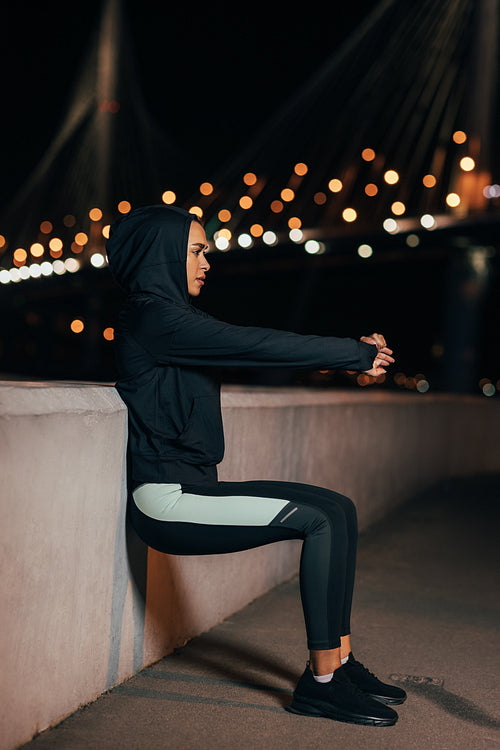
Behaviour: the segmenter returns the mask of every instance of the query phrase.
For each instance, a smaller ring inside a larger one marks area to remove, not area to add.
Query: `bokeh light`
[[[79,320],[78,318],[71,321],[70,328],[73,333],[81,333],[84,329],[84,323],[80,318]]]
[[[281,192],[281,197],[283,201],[287,202],[291,202],[295,198],[295,194],[293,190],[290,188],[284,188]]]
[[[212,194],[213,190],[214,190],[213,185],[209,182],[203,182],[200,186],[199,190],[201,194],[207,196],[211,194]]]
[[[461,130],[458,130],[454,132],[452,137],[453,141],[457,144],[462,144],[466,142],[467,138],[467,136],[465,132]]]
[[[63,244],[62,240],[60,238],[54,237],[49,241],[49,247],[52,255],[54,253],[59,254],[62,252]]]
[[[336,178],[329,180],[328,186],[329,190],[334,193],[340,192],[342,190],[343,184],[341,180]]]
[[[82,247],[83,246],[88,242],[88,236],[86,233],[82,232],[78,232],[75,236],[74,241],[77,245]]]
[[[472,171],[475,167],[475,162],[473,158],[468,156],[464,156],[460,161],[460,167],[462,170],[467,172]]]
[[[37,243],[33,243],[30,247],[30,252],[33,257],[39,257],[43,256],[45,250],[43,245],[41,243],[35,242]],[[52,238],[49,243],[49,248],[51,245],[51,243],[53,243],[55,238]],[[61,248],[62,246],[62,241],[61,243]]]
[[[162,195],[162,202],[168,205],[172,205],[176,200],[176,195],[174,191],[170,190],[165,190]]]
[[[255,223],[250,228],[250,233],[252,236],[257,238],[262,236],[264,230],[261,224]]]
[[[399,227],[397,221],[392,218],[388,218],[384,220],[383,225],[384,230],[391,234],[399,232],[398,231]]]
[[[353,222],[357,219],[357,213],[355,209],[351,207],[348,207],[343,210],[342,214],[342,218],[348,223]]]
[[[117,207],[119,212],[122,214],[126,214],[130,212],[131,210],[131,206],[130,202],[126,200],[123,200],[119,202]]]
[[[396,215],[402,215],[406,212],[406,207],[404,203],[400,201],[396,201],[392,203],[391,208],[392,212]]]
[[[253,244],[253,240],[251,236],[247,233],[242,233],[242,234],[238,236],[238,244],[243,248],[248,248],[252,246]]]
[[[371,257],[373,254],[373,248],[368,244],[362,244],[358,247],[357,252],[360,257],[365,259]]]
[[[91,255],[90,260],[91,263],[94,267],[99,268],[103,267],[105,264],[105,259],[104,257],[101,253],[97,252]]]
[[[289,234],[289,238],[294,242],[298,242],[302,241],[303,237],[303,233],[301,229],[297,228],[295,228],[290,230]]]
[[[387,170],[384,174],[384,179],[386,183],[391,185],[396,184],[399,180],[399,174],[394,170]]]
[[[253,205],[253,201],[251,197],[246,195],[244,196],[243,196],[239,199],[239,203],[240,207],[246,210],[251,208]]]
[[[257,180],[257,176],[253,172],[249,172],[245,174],[243,178],[243,182],[248,186],[252,186],[256,184]]]
[[[18,248],[14,251],[13,256],[13,260],[16,265],[20,265],[25,263],[27,259],[27,253],[25,249],[23,248]]]
[[[434,217],[430,214],[424,214],[420,219],[420,223],[424,228],[429,229],[433,228],[435,225],[435,221]]]
[[[313,200],[318,205],[322,205],[327,202],[327,197],[325,193],[320,191],[316,193],[315,194]]]
[[[461,200],[459,195],[457,193],[451,192],[453,193],[449,193],[446,197],[446,204],[451,207],[456,207],[460,204]]]
[[[268,245],[271,246],[276,244],[278,240],[277,235],[272,231],[268,230],[263,233],[262,238],[263,242]]]
[[[374,160],[376,155],[374,150],[371,148],[364,148],[361,154],[362,158],[362,159],[369,162]]]

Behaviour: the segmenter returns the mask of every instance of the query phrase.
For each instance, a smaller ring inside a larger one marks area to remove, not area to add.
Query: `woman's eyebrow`
[[[201,249],[208,249],[209,246],[207,242],[207,244],[201,243],[190,243],[189,247],[198,247]]]

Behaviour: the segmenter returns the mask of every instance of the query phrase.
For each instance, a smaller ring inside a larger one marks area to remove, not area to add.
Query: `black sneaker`
[[[292,713],[303,715],[328,718],[339,721],[356,724],[379,726],[387,726],[394,725],[398,719],[398,715],[393,709],[373,699],[354,685],[349,679],[343,666],[334,671],[331,682],[325,683],[320,683],[315,680],[308,663],[304,672],[300,679],[294,692],[292,700],[287,710]]]
[[[405,691],[399,687],[387,684],[381,681],[361,663],[355,659],[351,651],[347,662],[343,665],[346,673],[351,682],[368,695],[377,700],[389,704],[402,704],[406,699],[407,695]]]

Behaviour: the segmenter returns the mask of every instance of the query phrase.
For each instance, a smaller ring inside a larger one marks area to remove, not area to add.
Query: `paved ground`
[[[500,609],[498,551],[499,546],[500,480],[453,482],[403,507],[361,537],[354,607],[353,646],[355,655],[380,676],[406,687],[409,696],[405,705],[397,707],[400,718],[395,727],[365,727],[291,715],[283,710],[305,663],[304,632],[296,579],[279,587],[187,645],[23,746],[23,750],[154,750],[159,749],[252,750],[282,747],[292,750],[326,748],[384,750],[418,748],[446,750],[500,748],[499,680],[500,668],[498,629]]]

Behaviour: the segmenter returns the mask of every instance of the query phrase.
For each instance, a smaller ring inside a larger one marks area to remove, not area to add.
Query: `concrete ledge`
[[[199,557],[174,557],[147,550],[125,523],[126,493],[124,469],[126,438],[126,409],[111,386],[86,383],[5,383],[0,383],[0,436],[2,476],[1,525],[0,649],[3,709],[0,725],[1,748],[12,748],[189,639],[220,621],[295,572],[301,543],[287,542],[231,555]],[[347,392],[231,387],[223,391],[223,412],[228,449],[219,473],[222,480],[277,479],[318,484],[345,493],[356,501],[361,529],[439,479],[500,470],[500,456],[495,448],[500,402],[479,398],[359,391]]]

